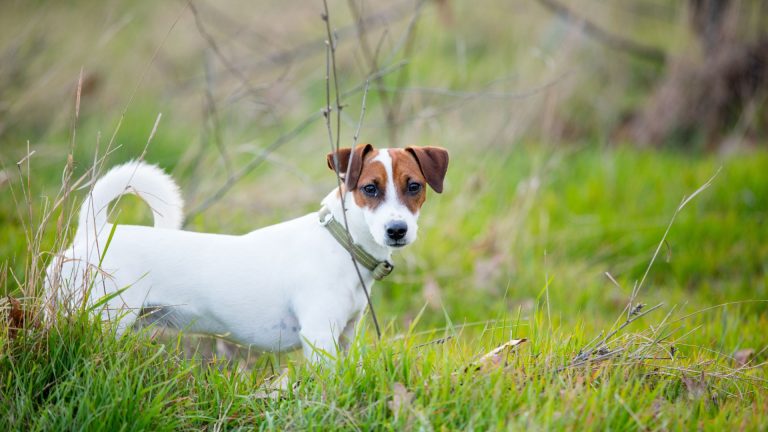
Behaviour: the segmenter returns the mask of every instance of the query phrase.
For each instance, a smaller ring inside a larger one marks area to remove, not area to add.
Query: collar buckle
[[[385,260],[381,262],[372,270],[373,276],[375,280],[382,280],[387,276],[394,270],[394,266],[390,262]]]

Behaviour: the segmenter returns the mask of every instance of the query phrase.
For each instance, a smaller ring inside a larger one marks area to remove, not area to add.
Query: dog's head
[[[440,194],[443,189],[443,182],[447,169],[449,159],[447,150],[436,147],[415,147],[383,149],[375,149],[371,144],[362,144],[353,149],[344,148],[327,156],[328,166],[342,175],[345,190],[352,194],[354,204],[362,212],[365,222],[375,242],[385,247],[396,248],[406,246],[415,240],[418,228],[417,223],[420,209],[426,199],[427,185]]]

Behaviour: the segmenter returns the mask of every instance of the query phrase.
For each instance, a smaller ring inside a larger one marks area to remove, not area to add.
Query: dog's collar
[[[352,254],[355,260],[366,268],[371,271],[375,280],[381,280],[391,273],[394,268],[392,264],[387,260],[379,261],[360,246],[354,242],[350,235],[341,223],[335,219],[328,208],[323,206],[318,213],[320,224],[326,227],[332,235],[342,247]]]

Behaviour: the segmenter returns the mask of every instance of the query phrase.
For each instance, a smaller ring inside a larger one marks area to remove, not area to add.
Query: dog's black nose
[[[390,239],[395,240],[400,240],[406,235],[408,227],[406,222],[402,221],[393,221],[388,224],[386,228],[387,228],[387,235]]]

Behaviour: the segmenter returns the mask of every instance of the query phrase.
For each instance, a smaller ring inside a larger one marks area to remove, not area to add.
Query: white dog
[[[305,355],[312,360],[319,360],[318,350],[333,354],[350,339],[367,303],[350,256],[354,254],[367,287],[393,270],[389,261],[393,250],[411,244],[416,238],[418,213],[426,197],[426,184],[440,194],[448,163],[448,152],[435,146],[376,150],[369,144],[327,155],[328,167],[343,174],[342,190],[335,189],[323,199],[321,211],[239,236],[182,231],[182,200],[175,182],[158,168],[138,161],[115,167],[98,181],[80,209],[79,224],[72,246],[59,254],[47,270],[47,292],[53,303],[96,304],[99,298],[106,299],[104,313],[113,319],[119,316],[118,333],[130,327],[140,317],[187,331],[216,335],[265,351],[289,351],[303,345]],[[108,203],[125,193],[138,194],[152,209],[155,227],[108,224]],[[342,195],[351,242],[343,227]]]

